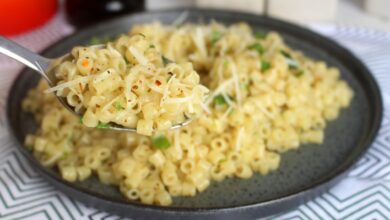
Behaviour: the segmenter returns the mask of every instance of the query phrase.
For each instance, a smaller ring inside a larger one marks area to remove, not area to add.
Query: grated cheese
[[[204,34],[201,28],[197,27],[195,31],[195,34],[192,35],[193,40],[196,46],[199,50],[202,56],[206,57],[207,55],[207,51],[205,45],[204,38]]]
[[[237,152],[240,151],[241,144],[241,140],[243,135],[244,129],[245,128],[241,127],[238,132],[236,142],[235,149]]]
[[[229,97],[230,96],[226,96],[228,95],[224,92],[222,93],[221,93],[225,100],[229,106],[235,106],[235,103],[233,102],[232,101]]]
[[[169,104],[182,103],[188,102],[192,101],[193,97],[191,95],[190,97],[178,98],[169,98],[165,100],[165,103]]]
[[[194,113],[194,110],[193,103],[189,103],[188,108],[189,109],[189,113]]]
[[[129,47],[129,50],[131,53],[141,65],[147,65],[148,61],[145,56],[141,53],[134,47],[130,46],[132,47]]]
[[[99,74],[94,76],[93,81],[93,82],[98,83],[96,82],[100,82],[106,79],[111,76],[111,74],[115,73],[117,72],[113,69],[108,69]],[[110,75],[109,73],[110,71]]]
[[[205,103],[201,102],[200,101],[200,105],[206,113],[210,115],[211,114],[211,110],[209,108]]]
[[[241,94],[239,84],[239,80],[237,72],[237,69],[235,63],[230,61],[231,62],[231,66],[230,64],[232,74],[234,81],[235,86],[236,94],[237,103],[240,104],[241,102]]]
[[[226,119],[230,112],[231,110],[232,112],[233,108],[234,107],[230,106],[228,108],[221,117],[220,120],[223,121]]]
[[[53,92],[74,86],[80,83],[84,83],[88,82],[88,80],[92,77],[90,76],[84,76],[86,77],[81,77],[58,85],[45,90],[44,93],[49,93]]]
[[[229,79],[225,81],[216,88],[209,97],[207,101],[206,100],[206,105],[208,105],[212,102],[214,97],[220,94],[225,91],[226,87],[230,85],[232,82],[233,84],[234,79],[232,78]]]
[[[258,102],[254,102],[256,106],[260,109],[261,112],[265,114],[268,118],[273,118],[272,115],[270,115],[262,105]]]
[[[160,102],[160,107],[164,104],[169,94],[169,90],[168,92],[169,86],[174,79],[176,78],[176,74],[174,74],[168,81],[165,86],[164,90],[163,91],[163,95]]]

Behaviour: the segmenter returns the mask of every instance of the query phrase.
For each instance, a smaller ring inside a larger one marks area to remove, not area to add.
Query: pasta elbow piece
[[[191,197],[196,195],[196,186],[194,184],[187,181],[185,181],[184,183],[183,181],[182,188],[182,195],[187,196],[191,196]]]
[[[156,195],[155,194],[154,190],[151,188],[141,188],[139,195],[139,197],[141,201],[142,202],[146,204],[153,204],[153,203],[155,200]]]
[[[70,182],[75,182],[77,179],[77,175],[76,168],[73,166],[67,166],[65,167],[61,167],[60,170],[62,177],[66,180]]]
[[[162,167],[164,165],[165,161],[166,160],[164,155],[163,154],[160,150],[157,150],[156,152],[149,156],[149,157],[148,161],[156,167]]]
[[[143,119],[139,119],[137,123],[137,133],[148,136],[152,135],[153,131],[153,121],[151,120]]]
[[[39,152],[43,152],[45,149],[48,143],[49,142],[45,139],[40,137],[36,137],[34,143],[34,150],[35,150]]]
[[[171,204],[172,202],[172,198],[169,193],[165,190],[164,189],[162,190],[158,190],[155,196],[156,203],[161,205],[163,206],[167,206]]]
[[[82,181],[86,179],[91,176],[92,173],[90,168],[89,168],[85,166],[81,166],[76,168],[77,174],[77,179],[80,181]],[[105,180],[101,178],[100,179],[100,174],[99,176],[99,180],[100,180],[104,183],[106,182],[101,180]]]
[[[96,127],[98,125],[99,121],[97,118],[96,114],[93,113],[92,110],[88,109],[84,114],[83,116],[83,120],[82,122],[85,126],[90,127]]]

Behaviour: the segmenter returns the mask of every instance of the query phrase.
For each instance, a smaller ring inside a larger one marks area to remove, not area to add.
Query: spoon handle
[[[1,53],[18,61],[26,65],[31,68],[40,73],[46,78],[45,71],[48,67],[50,63],[50,60],[39,55],[4,37],[0,35],[0,53]]]

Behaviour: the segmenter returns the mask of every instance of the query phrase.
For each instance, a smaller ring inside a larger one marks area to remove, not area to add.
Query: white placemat
[[[378,32],[356,27],[340,25],[309,25],[312,29],[334,39],[354,52],[371,69],[379,83],[385,103],[385,112],[381,130],[375,142],[364,157],[358,162],[347,178],[319,197],[291,211],[274,216],[269,219],[390,219],[390,68],[390,33]],[[120,219],[117,216],[91,208],[65,195],[57,190],[42,178],[37,172],[32,169],[15,147],[6,128],[5,109],[5,100],[10,86],[21,66],[0,56],[0,219],[74,219],[78,220],[87,219]],[[12,39],[38,52],[63,36],[70,34],[73,30],[60,14],[41,29]]]

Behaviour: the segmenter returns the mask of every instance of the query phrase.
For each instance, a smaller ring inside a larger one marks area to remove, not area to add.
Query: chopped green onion
[[[155,48],[155,45],[151,44],[150,43],[149,48]]]
[[[95,36],[90,39],[90,44],[93,45],[100,44],[104,44],[110,41],[112,38],[108,36],[101,37],[97,37]]]
[[[287,52],[283,50],[280,50],[281,54],[287,58],[292,58],[290,53]]]
[[[303,72],[305,71],[302,70],[298,71],[295,75],[296,77],[300,77],[301,76],[305,73]]]
[[[223,65],[224,68],[227,68],[229,64],[229,61],[228,60],[224,60]]]
[[[140,35],[145,38],[147,37],[142,33],[137,33]]]
[[[107,123],[108,124],[99,122],[97,126],[95,127],[98,128],[102,128],[103,129],[112,127]]]
[[[227,103],[223,95],[220,94],[220,95],[215,96],[213,100],[216,105],[223,105]]]
[[[67,151],[65,152],[64,152],[60,158],[59,159],[59,160],[63,160],[67,158],[70,154],[71,153]]]
[[[95,45],[96,44],[100,44],[100,39],[96,37],[92,37],[90,41],[90,44]]]
[[[240,82],[240,86],[242,89],[249,90],[249,84],[247,83]]]
[[[286,58],[286,61],[290,69],[298,69],[299,65],[298,65],[297,61],[292,58],[291,54],[283,50],[280,51],[282,55]]]
[[[161,58],[162,57],[163,64],[166,65],[173,62],[174,61],[172,61],[164,56],[162,54]]]
[[[211,34],[211,45],[214,46],[215,46],[215,45],[217,42],[218,41],[222,38],[222,33],[218,31],[214,30]]]
[[[119,101],[116,101],[114,105],[117,111],[118,110],[124,110],[125,109]]]
[[[262,32],[257,32],[254,34],[256,39],[265,39],[267,35],[266,33]]]
[[[167,149],[171,145],[168,139],[163,135],[158,135],[160,136],[154,137],[152,139],[152,143],[155,148],[160,149]]]
[[[257,42],[254,43],[248,46],[248,49],[257,51],[260,55],[261,54],[265,51],[264,50],[261,44]]]
[[[270,62],[269,62],[265,60],[261,60],[261,71],[263,72],[269,69],[271,66]]]
[[[82,125],[83,123],[83,116],[81,116],[79,121]]]

